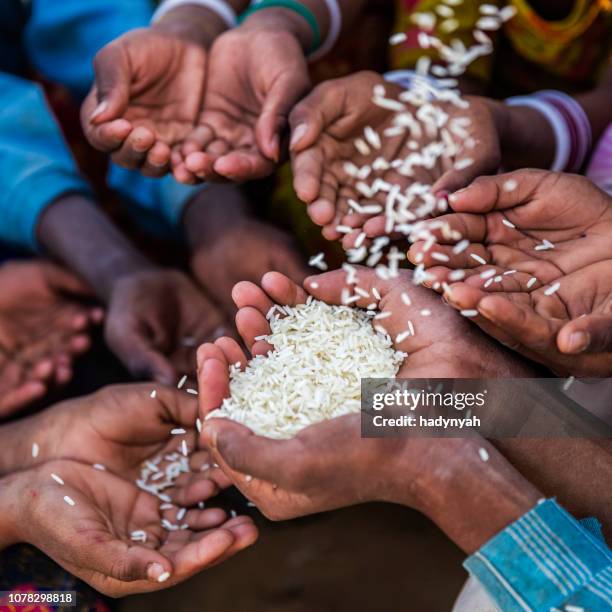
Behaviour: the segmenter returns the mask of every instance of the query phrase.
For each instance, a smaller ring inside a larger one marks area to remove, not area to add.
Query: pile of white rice
[[[350,413],[360,412],[361,378],[394,378],[406,354],[393,349],[391,338],[373,329],[370,315],[365,311],[345,306],[334,306],[309,298],[308,303],[292,307],[276,307],[270,317],[271,333],[263,338],[275,348],[267,356],[257,355],[242,372],[236,365],[231,366],[230,398],[226,399],[220,408],[208,416],[213,418],[224,417],[242,423],[258,434],[272,438],[290,438],[309,425]]]

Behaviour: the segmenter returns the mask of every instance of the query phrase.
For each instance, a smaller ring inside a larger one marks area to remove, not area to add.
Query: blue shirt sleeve
[[[93,60],[97,51],[114,39],[131,29],[148,26],[152,13],[153,5],[151,0],[33,0],[30,18],[26,26],[23,39],[28,58],[34,67],[49,80],[66,86],[79,98],[84,97],[89,89],[93,80]]]
[[[36,250],[36,225],[41,212],[61,195],[71,192],[90,193],[89,186],[80,174],[48,105],[41,87],[27,80],[0,72],[0,180],[0,240],[11,245]]]
[[[577,610],[602,611],[612,609],[612,554],[592,520],[584,524],[575,519],[553,500],[545,500],[493,538],[464,562],[465,568],[480,582],[497,605],[503,611]]]

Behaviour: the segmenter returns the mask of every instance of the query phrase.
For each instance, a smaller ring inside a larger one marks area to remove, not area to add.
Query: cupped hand
[[[67,570],[103,593],[114,597],[158,590],[181,582],[198,572],[233,555],[256,541],[257,531],[249,517],[237,517],[227,521],[225,514],[221,509],[190,509],[180,521],[187,528],[168,531],[161,526],[162,517],[173,523],[177,520],[175,510],[161,511],[158,498],[141,490],[128,480],[74,461],[51,461],[36,468],[16,473],[9,477],[7,486],[13,495],[10,507],[15,527],[14,540],[27,542],[37,547]],[[146,542],[137,542],[132,539],[133,532],[146,532]],[[58,476],[64,484],[57,483],[50,474]]]
[[[167,384],[174,384],[182,374],[195,375],[195,350],[198,344],[227,332],[226,320],[216,305],[212,303],[192,281],[181,272],[174,270],[151,269],[126,276],[118,280],[112,292],[108,310],[105,333],[107,343],[134,376],[150,379]]]
[[[197,180],[229,180],[239,182],[263,177],[272,173],[281,156],[283,131],[286,127],[288,114],[295,103],[302,97],[309,87],[309,78],[304,53],[296,37],[287,31],[264,27],[251,27],[248,23],[222,34],[215,42],[210,53],[207,82],[203,105],[195,129],[174,157],[174,177],[181,182],[193,182]]]
[[[94,58],[95,82],[82,107],[81,120],[86,137],[95,148],[110,153],[114,162],[128,168],[138,168],[148,176],[161,176],[169,172],[172,147],[182,142],[193,129],[201,106],[206,70],[207,50],[202,46],[151,27],[130,31],[105,46]]]
[[[402,89],[374,72],[360,72],[345,78],[325,82],[295,106],[290,116],[292,134],[291,153],[295,192],[308,206],[308,213],[313,222],[323,227],[323,235],[332,241],[340,238],[343,234],[336,229],[339,225],[355,229],[352,233],[344,229],[344,248],[352,248],[362,230],[370,238],[390,233],[383,215],[391,187],[396,186],[407,196],[412,185],[419,184],[432,194],[442,194],[466,185],[477,176],[495,171],[500,162],[499,136],[493,112],[483,98],[467,98],[469,105],[458,106],[437,102],[418,108],[403,100]],[[412,222],[418,199],[408,206],[412,216],[396,215],[395,224]],[[381,98],[404,109],[400,112],[376,104],[373,98]],[[431,115],[440,127],[430,130],[425,119]],[[439,142],[451,143],[454,150],[441,153]],[[395,160],[409,160],[405,170],[391,165]],[[425,151],[431,151],[430,162],[418,157]],[[407,116],[412,127],[401,129]],[[382,187],[375,189],[376,180]]]
[[[611,334],[612,288],[610,273],[612,266],[612,200],[584,177],[533,170],[523,170],[509,174],[477,180],[469,187],[450,197],[454,213],[436,219],[458,233],[471,244],[462,252],[438,230],[432,230],[440,242],[424,252],[424,242],[417,242],[410,248],[409,257],[414,262],[421,259],[435,280],[451,282],[451,290],[446,293],[447,300],[457,308],[477,311],[473,321],[489,334],[532,359],[544,364],[560,374],[604,376],[612,372],[612,338]],[[456,269],[465,279],[461,282],[452,282]],[[449,261],[442,263],[433,253],[439,253]]]
[[[85,303],[91,300],[92,293],[77,277],[56,265],[46,262],[8,262],[0,268],[0,391],[0,416],[6,416],[44,395],[51,385],[68,383],[72,376],[72,365],[74,358],[89,349],[90,343],[88,327],[101,321],[103,317],[103,310]]]

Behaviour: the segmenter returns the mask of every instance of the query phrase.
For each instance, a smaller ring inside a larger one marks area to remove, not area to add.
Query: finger
[[[259,148],[268,159],[278,162],[280,158],[280,148],[281,134],[287,124],[289,113],[296,103],[306,92],[311,87],[307,69],[305,63],[301,66],[295,66],[287,75],[275,80],[273,86],[265,97],[260,116],[257,121],[255,128],[255,137]]]
[[[222,363],[225,367],[229,367],[230,362],[228,362],[221,348],[215,344],[209,342],[201,345],[198,349],[196,355],[197,366],[198,370],[203,366],[205,361],[209,359],[216,359]]]
[[[521,344],[539,353],[546,351],[553,345],[556,334],[556,330],[552,321],[545,319],[536,313],[531,305],[524,305],[513,302],[503,296],[494,295],[483,298],[477,306],[478,312],[489,321],[517,340]]]
[[[98,126],[93,126],[87,132],[88,139],[95,148],[106,153],[111,153],[120,148],[133,129],[132,123],[124,119],[117,119],[110,122],[102,124]]]
[[[195,152],[187,155],[184,160],[184,168],[186,172],[202,180],[212,181],[216,182],[223,178],[215,170],[215,164],[219,158],[217,155],[212,155],[206,152]],[[174,171],[178,172],[181,167],[179,164]],[[180,178],[177,176],[177,180]]]
[[[253,523],[251,519],[243,516],[239,516],[227,522],[224,526],[225,529],[229,529],[235,538],[233,545],[220,557],[215,561],[215,565],[224,561],[234,555],[238,552],[252,545],[257,540],[258,534],[257,528]]]
[[[268,177],[273,172],[275,167],[274,163],[262,156],[260,152],[256,150],[238,150],[229,153],[216,160],[213,167],[215,173],[232,181],[240,182]]]
[[[289,122],[291,130],[291,138],[290,147],[291,151],[298,153],[314,145],[324,130],[331,124],[345,114],[345,105],[337,102],[343,98],[337,88],[337,81],[335,87],[333,82],[327,82],[318,86],[307,96],[294,107],[289,116]]]
[[[240,309],[249,306],[256,308],[265,315],[274,304],[263,290],[257,285],[249,281],[241,281],[234,286],[232,290],[232,298],[237,308]]]
[[[299,199],[307,204],[312,202],[319,196],[324,168],[324,160],[322,151],[318,148],[311,148],[292,156],[293,187]]]
[[[268,272],[262,278],[261,285],[271,299],[276,303],[280,305],[284,305],[293,306],[305,303],[308,296],[304,289],[295,283],[288,277],[278,272]]]
[[[196,573],[200,571],[213,563],[227,551],[234,544],[235,538],[231,531],[226,529],[217,529],[205,535],[200,539],[190,542],[178,551],[173,558],[177,576],[185,577]]]
[[[112,42],[97,53],[94,59],[95,85],[98,103],[89,118],[90,122],[96,125],[115,119],[123,115],[129,103],[130,95],[130,87],[132,78],[129,59],[122,44]]]
[[[33,402],[41,398],[46,394],[47,390],[45,383],[38,381],[30,381],[25,383],[16,389],[12,389],[2,394],[0,398],[0,417],[4,418],[11,415],[20,410],[26,407]]]
[[[212,508],[204,510],[189,510],[181,523],[188,524],[190,529],[193,531],[201,531],[221,526],[226,521],[227,517],[225,511],[219,508]]]
[[[198,372],[198,383],[199,393],[198,397],[200,417],[203,421],[210,412],[220,407],[226,397],[230,397],[229,384],[230,380],[228,367],[224,363],[214,358],[205,360]]]
[[[566,324],[560,331],[557,338],[557,346],[562,353],[569,354],[595,353],[612,352],[612,315],[595,315],[591,314],[574,320]]]
[[[45,262],[41,264],[44,277],[50,287],[55,290],[84,297],[91,297],[94,295],[90,286],[74,274],[62,267],[49,262]]]
[[[252,431],[242,425],[226,419],[210,419],[203,425],[201,440],[213,453],[218,462],[222,461],[230,470],[265,480],[272,483],[279,484],[282,480],[284,467],[287,463],[295,460],[295,452],[296,444],[295,440],[274,440],[255,435]]]
[[[518,172],[478,178],[471,185],[451,194],[448,199],[453,210],[460,212],[486,213],[494,210],[505,210],[526,203],[536,190],[543,178],[545,172],[538,170],[522,170]]]
[[[157,140],[148,152],[143,165],[141,169],[141,173],[146,176],[155,177],[161,177],[166,175],[170,168],[171,149],[167,144]]]
[[[445,191],[449,193],[454,193],[467,186],[478,177],[484,176],[498,171],[498,165],[499,155],[495,151],[479,149],[476,155],[473,150],[465,150],[458,155],[451,169],[444,173],[432,186],[432,192],[437,193],[440,191]]]
[[[223,352],[227,361],[237,367],[244,368],[247,363],[247,358],[243,350],[235,339],[227,337],[223,337],[215,340],[215,345],[219,347]]]
[[[145,161],[148,153],[155,143],[155,135],[150,129],[143,126],[139,126],[134,128],[119,149],[113,152],[111,156],[112,160],[119,165],[131,169],[135,169],[140,168]]]
[[[149,339],[136,331],[130,323],[126,324],[114,317],[108,320],[105,332],[107,344],[121,360],[133,376],[147,380],[151,379],[166,385],[174,385],[177,379],[177,372],[167,357],[158,351],[154,349]]]
[[[196,478],[194,478],[187,484],[183,486],[178,486],[170,493],[174,504],[181,507],[190,507],[194,506],[200,502],[206,501],[218,493],[219,489],[215,481],[207,477],[203,474],[197,474]]]
[[[273,346],[262,339],[256,339],[270,334],[270,325],[264,314],[259,310],[251,306],[247,306],[240,309],[236,316],[236,325],[239,333],[244,342],[252,354],[266,354],[268,351],[273,350]],[[257,353],[253,350],[257,344]]]

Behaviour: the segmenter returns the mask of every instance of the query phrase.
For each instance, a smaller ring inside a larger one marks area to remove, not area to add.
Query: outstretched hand
[[[429,103],[427,114],[403,101],[401,88],[374,72],[360,72],[345,78],[328,81],[320,85],[294,108],[290,116],[292,134],[291,147],[294,187],[298,197],[308,205],[308,213],[313,222],[323,227],[324,236],[333,241],[343,236],[336,228],[341,225],[355,230],[344,233],[343,246],[351,249],[362,230],[369,239],[389,232],[383,215],[390,186],[398,186],[403,192],[414,183],[430,186],[433,193],[453,191],[468,184],[476,177],[496,170],[500,160],[499,139],[493,115],[486,103],[478,98],[469,98],[469,105],[465,108],[446,103]],[[450,141],[457,150],[451,155],[433,155],[442,142]],[[416,156],[430,148],[433,162],[425,164],[417,163]],[[432,130],[426,119],[434,115],[434,122],[446,117],[445,128]],[[392,165],[395,160],[413,159],[408,172]],[[399,112],[376,104],[375,97],[381,98],[403,110]],[[410,117],[410,129],[402,129],[403,122],[398,122],[399,116]],[[388,184],[370,194],[377,178]]]
[[[114,597],[157,590],[179,583],[205,568],[230,557],[256,540],[257,531],[249,517],[236,517],[228,520],[221,509],[190,509],[180,520],[187,528],[168,531],[161,526],[161,519],[177,522],[176,509],[163,511],[156,497],[139,489],[134,483],[75,461],[62,460],[45,463],[39,467],[13,474],[3,483],[11,494],[10,517],[14,526],[13,541],[24,541],[36,546],[67,570],[103,593]],[[133,532],[146,532],[146,542],[135,542],[132,537]],[[51,474],[58,476],[63,484],[53,479]]]
[[[91,291],[73,274],[51,263],[35,261],[31,262],[13,262],[2,265],[0,272],[0,417],[7,416],[44,396],[50,386],[67,383],[72,378],[72,365],[74,358],[90,347],[89,327],[102,321],[103,309],[85,304],[92,296]]]
[[[85,135],[95,148],[110,153],[114,162],[128,168],[139,168],[144,175],[163,176],[171,169],[171,148],[183,141],[194,128],[202,100],[206,70],[207,51],[204,47],[151,27],[130,31],[105,46],[95,57],[95,82],[82,106],[81,121]]]
[[[471,244],[462,251],[438,230],[432,230],[440,242],[425,252],[423,242],[414,243],[408,257],[414,262],[421,259],[436,282],[451,282],[445,298],[457,308],[478,311],[472,320],[485,331],[505,344],[562,374],[605,376],[612,372],[612,338],[611,333],[612,285],[609,277],[612,266],[612,200],[585,178],[533,170],[522,170],[510,174],[478,179],[468,188],[454,194],[450,199],[454,213],[436,219],[459,233]],[[461,282],[453,282],[452,270],[463,270],[466,278]],[[443,264],[435,253],[448,258]]]
[[[216,40],[210,52],[206,90],[197,126],[174,156],[174,177],[181,182],[194,182],[198,180],[228,180],[239,182],[263,177],[272,173],[281,156],[282,137],[290,110],[309,88],[309,78],[303,50],[295,36],[285,30],[254,26],[249,21],[240,27],[225,33]]]

